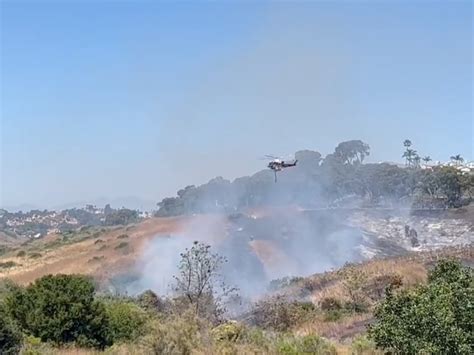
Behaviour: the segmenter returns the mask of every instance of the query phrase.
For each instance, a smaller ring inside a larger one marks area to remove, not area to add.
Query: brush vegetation
[[[456,259],[442,259],[429,269],[425,265],[432,265],[432,258],[424,264],[406,257],[403,263],[399,260],[376,260],[362,264],[349,264],[337,271],[308,278],[288,279],[279,283],[278,293],[267,297],[253,304],[235,319],[230,318],[228,308],[236,298],[236,290],[222,282],[220,271],[225,259],[214,253],[206,244],[197,243],[182,253],[173,296],[164,299],[149,290],[135,297],[98,294],[94,280],[82,275],[47,275],[24,287],[4,279],[0,284],[0,346],[3,354],[93,354],[98,353],[121,354],[335,354],[381,354],[385,352],[410,354],[429,353],[449,353],[468,354],[473,352],[473,270]],[[472,249],[468,249],[467,255],[472,257]]]

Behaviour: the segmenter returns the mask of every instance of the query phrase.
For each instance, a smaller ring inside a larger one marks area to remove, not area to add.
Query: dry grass
[[[401,277],[404,286],[409,287],[426,281],[427,275],[427,268],[420,262],[412,261],[401,263],[397,260],[377,260],[369,261],[363,264],[355,265],[355,271],[365,275],[367,279],[367,284],[369,284],[378,277],[389,275],[397,275]],[[305,282],[307,287],[314,290],[311,295],[313,303],[318,304],[323,298],[332,297],[345,301],[349,300],[346,288],[344,286],[342,278],[337,272],[328,273],[314,276]]]
[[[41,255],[37,258],[11,256],[0,258],[2,262],[13,262],[20,264],[7,270],[0,269],[0,277],[7,277],[21,284],[27,284],[44,275],[63,273],[67,274],[78,273],[92,275],[99,279],[109,277],[111,272],[118,273],[127,268],[134,263],[146,242],[157,235],[178,232],[185,224],[184,218],[152,218],[144,221],[127,232],[128,236],[127,241],[130,246],[130,252],[124,254],[122,250],[111,248],[99,250],[95,242],[99,239],[91,238],[69,244],[60,245],[56,248],[44,250],[45,244],[57,239],[51,236],[44,240],[37,240],[31,247],[30,254],[36,250],[41,250]],[[100,237],[104,244],[115,245],[118,236],[125,234],[127,227],[122,227],[105,231]],[[100,256],[104,257],[102,263],[88,263],[88,261]]]
[[[336,321],[325,321],[321,318],[314,319],[300,326],[295,330],[298,335],[318,334],[329,339],[337,340],[339,341],[354,337],[354,336],[365,332],[367,326],[374,317],[369,313],[365,313],[363,314],[353,314],[340,319]]]

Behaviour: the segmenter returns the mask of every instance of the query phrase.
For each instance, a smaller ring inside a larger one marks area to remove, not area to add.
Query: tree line
[[[319,152],[306,150],[296,152],[295,157],[298,161],[298,166],[285,170],[280,176],[279,181],[275,185],[271,170],[263,170],[253,175],[236,179],[232,182],[219,177],[199,186],[190,185],[178,191],[176,197],[166,198],[158,203],[158,216],[180,215],[189,213],[228,212],[242,208],[255,206],[296,203],[307,207],[325,207],[333,205],[344,205],[347,200],[356,199],[366,206],[389,206],[395,204],[408,204],[418,208],[445,208],[458,207],[471,201],[474,190],[474,175],[460,172],[456,167],[464,160],[459,154],[451,156],[454,166],[430,166],[422,170],[421,162],[428,164],[431,160],[431,156],[420,157],[409,139],[403,142],[404,150],[401,156],[405,159],[405,166],[388,163],[364,163],[366,157],[370,155],[370,145],[360,140],[352,140],[338,144],[334,151],[323,158]]]

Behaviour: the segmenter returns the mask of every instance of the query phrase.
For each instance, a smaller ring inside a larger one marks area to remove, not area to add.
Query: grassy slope
[[[118,272],[133,264],[147,240],[157,235],[176,232],[181,227],[180,218],[152,218],[135,225],[110,229],[92,230],[85,232],[77,232],[65,238],[60,235],[50,235],[43,239],[29,242],[16,247],[0,257],[0,262],[12,261],[18,265],[10,268],[0,268],[0,277],[7,277],[21,284],[26,284],[43,275],[61,273],[78,273],[92,275],[100,279],[109,276],[109,273]],[[120,243],[126,243],[126,247],[116,248]],[[128,238],[117,238],[125,233]],[[22,251],[26,253],[21,257]]]

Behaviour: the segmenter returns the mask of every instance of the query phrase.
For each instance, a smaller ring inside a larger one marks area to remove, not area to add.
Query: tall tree
[[[184,253],[181,253],[181,260],[179,266],[179,275],[174,276],[175,282],[175,290],[179,296],[184,296],[188,303],[195,311],[198,314],[206,316],[219,317],[223,311],[223,298],[229,296],[236,291],[236,288],[228,287],[225,283],[220,272],[223,265],[227,261],[225,257],[219,255],[211,252],[211,246],[195,241],[191,249],[186,249]]]
[[[421,159],[426,163],[424,164],[428,164],[431,160],[432,162],[432,160],[430,156],[426,156]]]
[[[406,160],[405,163],[406,166],[410,166],[412,161],[412,152],[413,152],[410,148],[412,144],[412,143],[409,139],[405,139],[407,140],[404,140],[403,144],[406,149],[402,156]]]
[[[346,164],[361,164],[367,155],[368,156],[370,153],[370,146],[362,141],[360,140],[351,140],[349,141],[341,142],[335,149],[335,155],[339,158]]]

